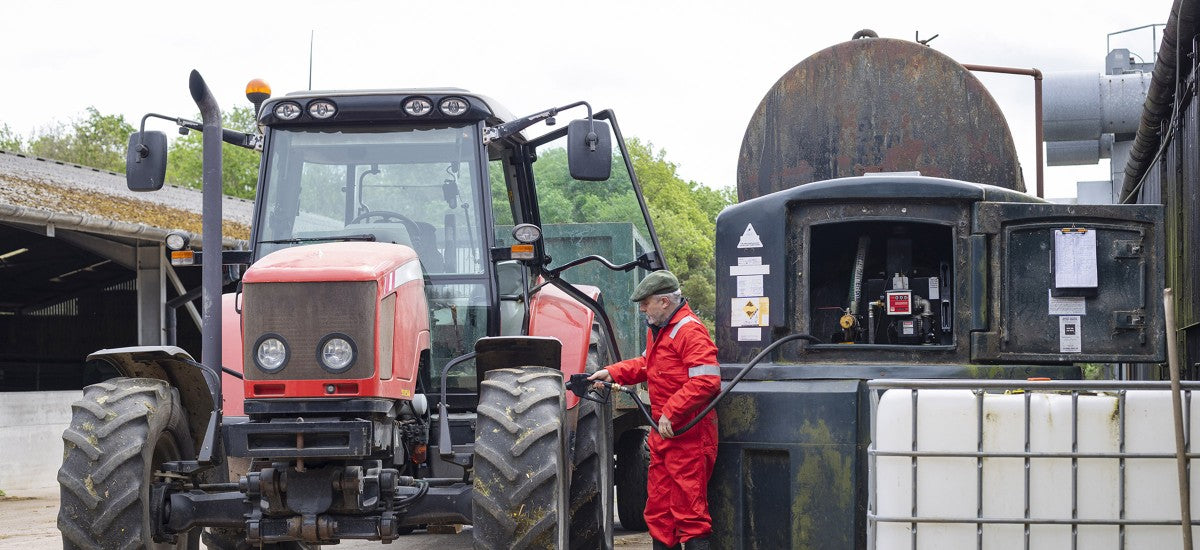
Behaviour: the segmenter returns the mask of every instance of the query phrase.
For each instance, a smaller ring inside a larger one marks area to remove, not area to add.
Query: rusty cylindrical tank
[[[978,79],[955,60],[925,45],[898,39],[864,38],[837,44],[806,58],[782,76],[766,94],[751,118],[741,148],[738,169],[738,194],[741,201],[811,182],[875,172],[917,172],[926,175],[994,185],[1020,191],[1025,189],[1010,130],[996,102]]]

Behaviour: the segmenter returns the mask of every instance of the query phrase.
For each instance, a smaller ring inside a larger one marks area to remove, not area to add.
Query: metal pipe
[[[1037,381],[1015,380],[917,379],[880,379],[867,380],[868,387],[872,389],[962,389],[1006,390],[1019,389],[1030,391],[1090,390],[1115,392],[1125,390],[1170,390],[1170,381],[1119,381],[1059,380]],[[1200,381],[1180,381],[1181,387],[1190,390],[1200,390]]]
[[[1171,131],[1163,132],[1162,123],[1177,116],[1176,110],[1177,68],[1179,63],[1178,40],[1182,37],[1188,37],[1194,34],[1196,23],[1194,15],[1196,0],[1175,0],[1168,19],[1154,65],[1152,78],[1143,107],[1143,111],[1132,149],[1124,171],[1125,176],[1120,195],[1121,202],[1135,202],[1135,194],[1146,176],[1148,170],[1162,152],[1162,144]]]
[[[220,425],[222,410],[221,390],[222,374],[221,308],[222,272],[222,128],[221,113],[216,101],[199,72],[194,70],[190,74],[190,92],[201,113],[204,126],[203,137],[202,248],[211,258],[202,264],[202,293],[203,315],[201,363],[214,374],[216,398],[210,423],[212,427],[205,435],[198,458],[202,463],[211,460],[218,443],[215,428]]]
[[[1034,80],[1036,168],[1036,197],[1044,198],[1043,126],[1042,115],[1042,83],[1043,77],[1041,71],[1037,69],[1028,69],[970,64],[964,64],[963,67],[972,71],[1031,76]]]
[[[1192,537],[1190,503],[1190,483],[1184,438],[1183,411],[1180,381],[1180,371],[1177,338],[1174,328],[1175,320],[1173,290],[1167,287],[1163,293],[1163,300],[1167,337],[1168,362],[1171,380],[1171,392],[1180,504],[1180,513],[1184,550],[1193,550]]]
[[[861,287],[866,258],[871,239],[869,235],[861,235],[858,240],[856,255],[853,270],[849,295],[847,313],[852,316],[857,316],[858,312],[858,306],[861,296]]]

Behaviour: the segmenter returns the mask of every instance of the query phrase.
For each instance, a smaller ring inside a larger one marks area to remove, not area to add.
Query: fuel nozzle
[[[565,384],[567,389],[574,393],[578,397],[582,399],[588,399],[588,394],[593,386],[593,381],[588,380],[589,373],[578,373],[571,375],[569,381]]]
[[[565,384],[568,389],[581,399],[587,400],[603,404],[608,403],[612,390],[620,391],[621,386],[609,382],[589,380],[590,373],[578,373],[570,376],[569,381]],[[597,390],[594,386],[598,381],[605,387],[604,391]]]

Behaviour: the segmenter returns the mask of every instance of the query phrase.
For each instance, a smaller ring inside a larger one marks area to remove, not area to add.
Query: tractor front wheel
[[[115,378],[85,388],[83,399],[73,404],[72,421],[63,435],[65,447],[63,464],[58,473],[61,503],[58,521],[65,549],[169,548],[196,549],[199,544],[199,530],[178,534],[175,543],[156,543],[152,539],[150,488],[156,471],[166,462],[194,458],[194,446],[177,391],[164,381],[153,379]]]
[[[500,368],[487,372],[480,388],[475,444],[473,510],[473,537],[475,548],[515,550],[562,548],[560,542],[565,535],[566,488],[565,417],[561,371],[543,367]]]

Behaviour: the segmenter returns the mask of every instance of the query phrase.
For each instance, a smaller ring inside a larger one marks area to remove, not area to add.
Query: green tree
[[[128,138],[134,129],[125,119],[123,115],[104,115],[94,107],[88,107],[86,118],[73,120],[70,124],[55,123],[35,133],[28,142],[28,152],[34,155],[76,164],[118,172],[124,172],[125,154]]]
[[[260,154],[255,151],[223,143],[222,158],[223,192],[228,195],[244,198],[253,199],[256,193],[256,187],[260,162]],[[203,179],[202,164],[203,138],[202,132],[192,132],[172,142],[168,156],[166,182],[194,188],[201,188]],[[256,132],[256,123],[252,106],[239,106],[223,113],[222,124],[224,128],[250,133]]]
[[[689,300],[691,306],[710,328],[714,327],[716,298],[715,293],[716,268],[715,261],[715,220],[718,213],[735,200],[733,188],[712,189],[693,181],[685,181],[678,174],[677,165],[667,160],[665,150],[654,148],[652,144],[633,138],[628,141],[630,155],[660,241],[660,245],[670,267],[680,280],[682,292]]]
[[[733,188],[711,189],[697,182],[684,180],[677,174],[677,165],[667,160],[665,152],[635,138],[628,141],[629,153],[669,267],[680,279],[683,292],[696,312],[710,328],[714,328],[715,308],[715,220],[718,213],[736,199]],[[633,194],[623,159],[616,154],[611,178],[603,182],[581,182],[570,179],[565,149],[558,148],[540,151],[534,170],[542,222],[546,224],[609,221],[625,222],[643,219],[640,206]],[[490,172],[494,198],[505,191],[498,169]],[[507,202],[496,203],[497,210],[506,211]]]
[[[0,150],[11,152],[19,152],[23,151],[23,146],[21,136],[11,130],[7,123],[0,124]]]

